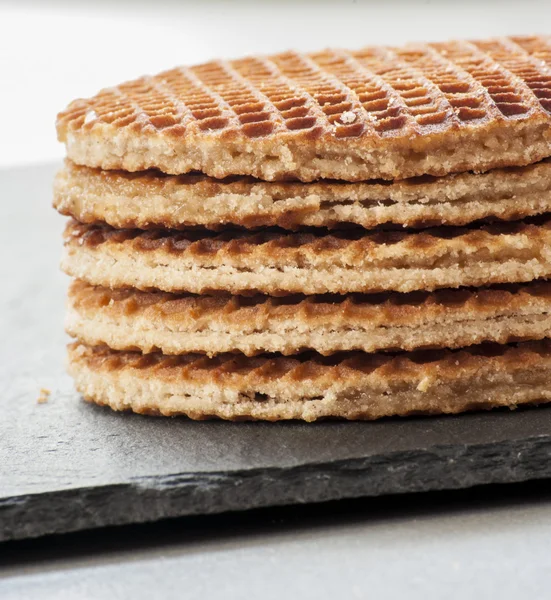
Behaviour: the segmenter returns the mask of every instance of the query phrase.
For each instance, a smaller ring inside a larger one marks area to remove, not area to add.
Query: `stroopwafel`
[[[266,180],[297,178],[303,181],[331,178],[355,181],[380,178],[399,179],[427,174],[438,175],[470,170],[483,171],[502,166],[523,166],[551,156],[551,42],[547,36],[406,45],[402,47],[369,47],[359,50],[328,50],[306,54],[287,52],[266,57],[250,57],[229,61],[214,61],[193,67],[181,67],[105,89],[91,99],[73,101],[57,118],[58,139],[66,144],[67,156],[76,163],[93,167],[134,171],[156,168],[166,173],[181,174],[196,170],[211,176],[250,175]]]
[[[66,273],[91,284],[114,288],[132,287],[143,290],[157,289],[172,292],[205,293],[211,291],[225,291],[236,294],[258,292],[274,295],[293,293],[309,294],[396,291],[403,292],[530,281],[551,275],[551,221],[544,220],[539,224],[515,223],[469,228],[440,228],[412,233],[404,232],[383,232],[293,233],[264,230],[258,233],[227,231],[223,233],[123,230],[69,222],[65,232],[65,251],[61,266]]]
[[[147,353],[159,351],[169,355],[197,352],[212,355],[230,352],[240,352],[250,356],[265,352],[275,352],[290,355],[309,349],[324,355],[342,351],[359,350],[370,352],[427,348],[457,348],[488,342],[507,343],[524,339],[533,340],[551,336],[551,284],[546,282],[484,290],[445,290],[429,293],[329,296],[254,297],[177,295],[159,292],[149,293],[132,290],[112,290],[92,286],[76,281],[70,287],[66,327],[69,334],[90,345],[106,345],[115,350],[137,350]]]
[[[301,227],[338,227],[348,223],[368,228],[392,225],[402,227],[424,227],[438,225],[464,225],[481,219],[516,220],[551,211],[551,160],[521,168],[497,169],[484,174],[463,173],[439,178],[425,177],[393,182],[371,182],[351,183],[323,181],[306,184],[298,182],[264,182],[245,177],[232,177],[220,180],[201,175],[166,176],[157,172],[131,173],[120,171],[105,171],[78,166],[68,161],[56,177],[54,188],[54,206],[58,211],[83,223],[106,223],[116,228],[167,228],[178,229],[197,226],[218,230],[231,225],[252,228],[277,226],[287,229],[297,229]]]
[[[438,351],[393,355],[352,353],[324,358],[314,355],[300,355],[296,357],[266,356],[250,358],[237,355],[220,355],[213,358],[192,354],[170,357],[162,355],[118,352],[103,348],[92,348],[76,343],[69,346],[69,370],[84,398],[117,410],[131,410],[144,414],[183,415],[196,419],[215,417],[232,420],[253,419],[275,420],[298,419],[309,421],[330,417],[350,419],[373,419],[394,415],[458,413],[464,411],[551,401],[551,350],[549,341],[524,343],[516,347],[494,345],[459,351]]]

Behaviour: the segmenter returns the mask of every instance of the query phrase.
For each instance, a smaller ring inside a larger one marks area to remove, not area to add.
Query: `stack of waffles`
[[[393,415],[447,413],[551,401],[551,284],[544,280],[551,275],[551,68],[551,40],[540,36],[303,53],[294,52],[182,67],[106,89],[91,99],[76,101],[57,117],[58,138],[66,144],[67,160],[55,183],[55,207],[72,218],[66,227],[63,269],[75,278],[69,290],[67,331],[78,340],[69,347],[69,368],[83,397],[96,403],[143,413],[233,419],[371,419]]]

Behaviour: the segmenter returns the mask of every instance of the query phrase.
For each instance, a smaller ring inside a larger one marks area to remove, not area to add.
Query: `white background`
[[[141,0],[52,1],[0,0],[0,167],[59,159],[63,154],[63,147],[55,141],[54,116],[73,98],[91,95],[99,89],[145,73],[151,73],[180,64],[196,62],[219,56],[228,57],[288,49],[314,49],[329,46],[360,46],[375,43],[399,43],[411,40],[485,36],[512,33],[551,32],[551,0],[370,0],[312,1],[301,0],[243,1],[199,1]]]

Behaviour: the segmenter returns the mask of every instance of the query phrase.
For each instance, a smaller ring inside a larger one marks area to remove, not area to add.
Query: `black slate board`
[[[54,167],[46,166],[0,172],[0,194],[5,212],[0,227],[2,293],[0,303],[0,541],[116,524],[142,522],[173,516],[247,509],[255,507],[414,491],[467,487],[487,483],[520,481],[551,476],[551,408],[464,415],[456,417],[388,420],[372,423],[249,423],[193,422],[182,419],[160,419],[118,414],[81,402],[63,369],[65,337],[62,330],[66,278],[57,270],[63,222],[50,208],[50,190]],[[52,390],[48,403],[37,402],[42,387]]]

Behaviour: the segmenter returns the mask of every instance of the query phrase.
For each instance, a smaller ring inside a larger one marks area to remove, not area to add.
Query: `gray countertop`
[[[178,598],[239,599],[247,597],[269,600],[285,597],[318,600],[324,598],[433,599],[498,598],[502,600],[521,598],[548,598],[551,581],[551,484],[533,484],[498,486],[470,491],[434,493],[350,501],[307,507],[283,508],[220,516],[186,518],[157,524],[108,529],[3,545],[8,564],[0,574],[0,597],[4,600],[42,599],[70,600]]]

